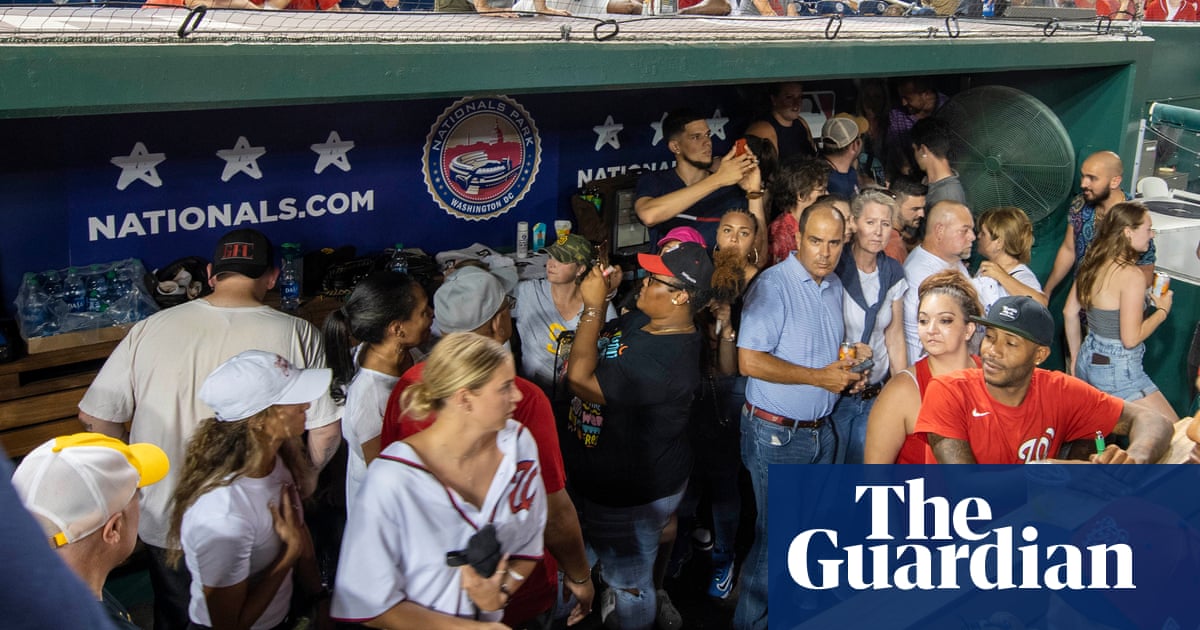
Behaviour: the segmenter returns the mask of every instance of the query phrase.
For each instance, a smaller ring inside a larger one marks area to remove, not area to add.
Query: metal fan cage
[[[970,207],[977,213],[996,207],[1009,206],[1021,208],[1035,224],[1059,209],[1071,192],[1074,179],[1075,153],[1067,131],[1052,110],[1036,98],[1020,90],[1003,86],[981,86],[964,91],[951,99],[938,114],[952,129],[953,138],[950,159],[960,178]]]

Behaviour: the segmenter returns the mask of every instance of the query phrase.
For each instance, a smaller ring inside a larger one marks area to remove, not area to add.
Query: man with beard
[[[701,233],[706,243],[715,243],[718,223],[726,211],[737,208],[761,209],[763,191],[757,172],[757,158],[748,150],[738,156],[735,148],[722,158],[714,170],[713,149],[710,130],[704,116],[689,110],[677,110],[670,113],[663,122],[662,131],[670,151],[676,156],[675,169],[645,173],[639,178],[635,206],[636,215],[651,231],[651,242],[655,242],[672,228],[680,226],[692,227]]]
[[[925,237],[919,246],[914,249],[904,264],[905,278],[908,284],[904,307],[904,328],[908,354],[907,364],[912,365],[924,354],[918,331],[919,287],[924,280],[934,273],[947,269],[955,269],[969,279],[969,273],[962,261],[970,257],[973,243],[975,239],[974,221],[970,211],[965,205],[951,201],[944,201],[937,204],[930,210]]]
[[[893,181],[889,189],[896,199],[892,221],[893,233],[884,250],[886,254],[903,264],[911,250],[910,242],[915,243],[921,224],[925,217],[926,186],[910,176],[900,176]]]
[[[900,106],[890,110],[887,131],[887,140],[886,145],[890,170],[907,172],[913,166],[909,152],[911,141],[911,131],[917,122],[933,115],[949,98],[943,94],[939,93],[929,79],[922,77],[908,77],[900,80],[896,85]]]
[[[981,350],[982,370],[963,370],[933,378],[927,390],[914,431],[925,434],[938,463],[1017,464],[1056,458],[1081,459],[1085,456],[1095,463],[1155,463],[1165,453],[1173,434],[1171,422],[1153,410],[1115,398],[1072,376],[1035,367],[1049,356],[1055,326],[1048,310],[1027,296],[1007,296],[996,301],[987,317],[970,318],[987,327]],[[1128,448],[1110,445],[1098,454],[1094,445],[1098,435],[1128,435]]]
[[[759,630],[767,627],[768,471],[770,464],[834,463],[835,436],[830,417],[839,393],[862,382],[863,375],[849,372],[853,359],[839,359],[839,347],[844,335],[842,283],[834,271],[844,245],[844,217],[830,202],[816,202],[800,214],[795,254],[763,271],[747,291],[737,340],[739,372],[747,376],[746,400],[740,415],[742,459],[750,475],[758,509],[754,542],[743,568],[741,592],[734,618],[734,628]]]
[[[1088,156],[1081,168],[1081,193],[1073,200],[1068,212],[1068,225],[1049,277],[1045,285],[1045,293],[1049,297],[1068,272],[1076,270],[1095,234],[1112,207],[1126,200],[1126,196],[1121,189],[1123,166],[1120,156],[1110,151],[1101,151]],[[1156,261],[1156,249],[1152,239],[1150,247],[1138,260],[1138,266],[1143,270],[1148,286],[1153,282],[1154,265]]]

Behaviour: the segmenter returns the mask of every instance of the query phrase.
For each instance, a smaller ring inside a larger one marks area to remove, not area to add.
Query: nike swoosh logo
[[[991,414],[989,413],[991,412],[980,412],[976,409],[972,409],[972,415],[975,417],[984,417]]]
[[[730,571],[726,572],[724,579],[719,582],[718,587],[722,591],[729,588],[732,578],[733,573],[731,569]]]

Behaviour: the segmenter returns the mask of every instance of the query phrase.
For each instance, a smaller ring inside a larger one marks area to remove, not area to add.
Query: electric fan
[[[936,115],[948,123],[952,130],[951,164],[958,172],[969,205],[976,214],[994,207],[1013,206],[1024,210],[1034,224],[1061,207],[1072,190],[1075,166],[1074,151],[1066,130],[1050,108],[1029,94],[1013,88],[1001,86],[981,86],[964,91],[948,101]]]

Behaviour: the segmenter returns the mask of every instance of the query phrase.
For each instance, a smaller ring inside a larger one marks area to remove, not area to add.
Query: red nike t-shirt
[[[1018,406],[1012,407],[998,403],[987,392],[982,369],[964,370],[933,378],[925,395],[914,432],[968,441],[977,462],[981,464],[1015,464],[1057,457],[1063,445],[1076,440],[1095,437],[1097,430],[1106,435],[1111,433],[1124,407],[1124,401],[1100,391],[1080,380],[1062,373],[1035,368],[1024,401]]]

